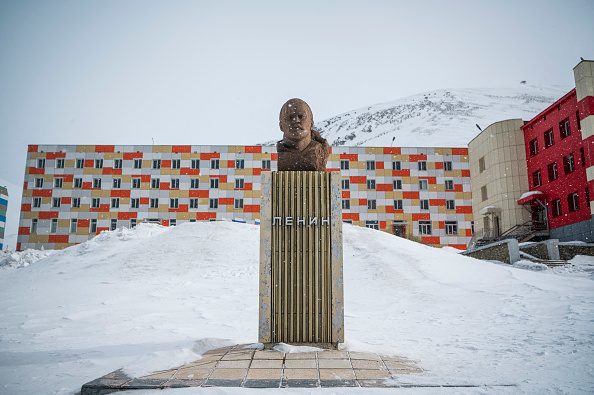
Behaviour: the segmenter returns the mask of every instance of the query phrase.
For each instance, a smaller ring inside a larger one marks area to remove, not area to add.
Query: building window
[[[57,208],[61,207],[61,198],[53,198],[53,202],[52,206],[55,208]]]
[[[155,189],[159,189],[160,187],[160,179],[156,178],[152,178],[151,181],[151,188]]]
[[[76,168],[80,169],[84,168],[84,159],[77,159],[76,162]]]
[[[429,208],[429,200],[427,199],[421,199],[420,202],[420,209],[424,210],[428,210]]]
[[[135,208],[138,209],[139,207],[139,198],[131,198],[131,208]]]
[[[351,220],[343,220],[342,222],[346,224],[351,224],[354,222]]]
[[[486,170],[485,159],[486,158],[482,157],[479,160],[479,172],[481,173],[485,171]]]
[[[427,169],[427,162],[425,161],[418,161],[418,170],[421,171],[426,171]]]
[[[449,199],[451,200],[446,200],[446,210],[455,210],[455,200],[453,199]]]
[[[75,189],[79,189],[82,188],[82,178],[75,178],[73,179],[74,183],[74,187]]]
[[[350,200],[348,199],[343,199],[342,202],[342,209],[348,210],[349,208],[350,210]]]
[[[135,189],[139,189],[141,186],[141,178],[132,178],[132,188]]]
[[[157,209],[159,205],[158,198],[150,198],[150,208],[153,209]]]
[[[194,189],[198,189],[199,187],[199,179],[197,178],[193,178],[189,181],[191,181],[191,188]]]
[[[567,195],[568,204],[569,212],[579,211],[579,201],[578,194],[579,193],[575,192],[574,193]]]
[[[219,164],[219,159],[211,159],[211,169],[219,169],[220,163]]]
[[[77,219],[71,219],[70,228],[70,233],[76,233],[77,231]]]
[[[551,128],[544,133],[545,146],[546,148],[551,147],[554,143],[554,138],[553,131]]]
[[[55,178],[54,181],[54,188],[62,188],[63,186],[63,178],[59,177],[61,178]]]
[[[160,169],[161,167],[161,160],[159,159],[154,159],[152,162],[152,169]]]
[[[367,220],[365,225],[367,229],[368,228],[378,230],[379,230],[379,224],[378,220]]]
[[[376,200],[374,199],[369,199],[368,198],[367,203],[368,210],[375,210],[377,209]]]
[[[95,159],[95,168],[98,169],[104,168],[103,167],[103,159]]]
[[[566,174],[568,174],[576,170],[575,169],[573,154],[569,154],[563,158],[564,168],[565,175]]]
[[[100,189],[101,187],[101,181],[103,181],[99,178],[94,178],[93,181],[93,188],[96,189]]]
[[[562,213],[560,199],[555,199],[557,200],[553,200],[551,204],[552,206],[552,213],[553,217],[557,217],[561,215],[562,215]]]
[[[45,168],[45,159],[43,158],[38,158],[37,161],[37,168]]]
[[[33,208],[40,208],[41,206],[41,197],[34,197],[33,200]]]
[[[457,235],[458,233],[458,226],[456,221],[445,221],[445,229],[446,235]]]
[[[585,205],[589,206],[591,199],[590,201],[590,196],[589,189],[587,186],[585,189],[586,202],[587,204]]]
[[[121,188],[121,178],[113,178],[113,188]]]
[[[350,180],[348,179],[342,179],[342,189],[345,190],[349,190],[350,188]]]
[[[579,111],[580,110],[576,111],[576,118],[578,130],[582,130],[581,129],[580,114]]]
[[[209,208],[214,209],[218,208],[218,198],[213,198],[209,199]]]
[[[393,180],[393,189],[397,190],[401,190],[402,188],[402,180],[398,179],[399,180]]]
[[[91,224],[90,228],[89,233],[93,234],[97,232],[97,219],[91,219]]]
[[[92,198],[91,203],[91,208],[100,208],[100,198]]]
[[[262,162],[261,168],[264,170],[270,170],[271,168],[271,160],[269,159],[263,159]]]
[[[170,189],[179,189],[179,178],[172,178],[170,181]]]
[[[582,165],[582,167],[585,167],[586,165],[586,161],[584,147],[581,147],[580,149],[580,153]]]
[[[234,208],[237,209],[243,209],[243,199],[239,198],[234,200]]]
[[[38,218],[32,218],[31,229],[30,228],[30,233],[34,233],[33,234],[37,233]]]
[[[113,231],[116,230],[117,226],[117,219],[113,218],[111,220],[111,225],[110,229]]]
[[[235,189],[244,189],[244,179],[242,178],[238,178],[240,179],[235,179]]]
[[[142,159],[134,159],[134,166],[133,164],[134,169],[141,169],[142,167]]]
[[[371,179],[368,179],[367,182],[367,189],[370,190],[375,190],[376,188],[376,181]]]
[[[72,208],[80,208],[80,204],[81,198],[72,198],[72,203],[71,201]]]
[[[174,169],[180,169],[181,165],[181,160],[179,159],[173,159],[171,162],[171,168]]]
[[[432,233],[432,226],[431,221],[419,221],[418,223],[419,229],[419,235],[431,235]]]
[[[556,180],[558,178],[558,174],[556,162],[552,162],[554,163],[549,164],[547,168],[548,170],[548,176],[549,182]]]
[[[529,152],[531,157],[536,156],[534,155],[538,154],[538,144],[537,139],[534,139],[529,142]]]
[[[487,192],[487,186],[483,186],[482,188],[481,186],[481,201],[486,201],[488,197]]]
[[[122,169],[122,165],[123,163],[122,159],[114,159],[114,169]]]
[[[57,231],[58,219],[56,218],[52,218],[51,222],[51,226],[50,231],[52,233],[56,233]]]
[[[65,165],[65,160],[63,158],[60,158],[56,159],[56,168],[61,169],[63,169]]]
[[[235,168],[238,169],[244,169],[244,159],[236,159],[235,162]]]
[[[419,189],[422,190],[427,190],[428,188],[428,180],[424,179],[422,179],[418,181],[419,183]]]
[[[178,198],[170,198],[170,203],[169,208],[172,209],[178,209],[179,207],[179,205]]]
[[[218,189],[219,187],[219,179],[217,178],[211,178],[210,181],[210,189]]]
[[[190,208],[195,209],[199,208],[198,207],[198,198],[191,198],[190,201]]]
[[[366,161],[366,170],[370,171],[374,171],[376,169],[375,165],[375,161]]]
[[[44,179],[42,178],[35,178],[35,188],[42,188],[43,186]]]
[[[135,218],[131,218],[130,221],[130,227],[131,229],[136,227],[137,223],[137,219]]]
[[[453,180],[445,180],[445,190],[454,190],[454,184]]]
[[[111,201],[111,208],[119,208],[120,200],[120,198],[112,198]]]
[[[394,200],[394,210],[403,210],[403,201],[400,199],[396,199],[398,200]]]
[[[444,161],[443,163],[444,167],[444,171],[452,171],[453,167],[452,166],[452,162],[450,161]]]
[[[349,170],[350,168],[350,161],[348,160],[341,160],[340,163],[340,169],[343,170]]]
[[[401,162],[399,161],[393,161],[392,163],[392,167],[394,171],[400,171],[401,169]]]
[[[538,170],[532,173],[532,175],[533,187],[535,188],[540,186],[541,184],[541,174],[540,170]]]
[[[176,226],[177,222],[176,224],[176,219],[170,219],[169,224],[170,227],[172,227]]]
[[[565,119],[559,123],[560,134],[560,138],[563,139],[567,137],[571,134],[569,120],[568,118],[566,119]]]
[[[200,160],[198,159],[192,159],[191,162],[191,169],[199,169],[200,167]]]

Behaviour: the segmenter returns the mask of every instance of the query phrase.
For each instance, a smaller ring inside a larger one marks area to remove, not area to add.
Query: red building
[[[540,191],[517,201],[531,208],[533,222],[547,223],[551,238],[563,241],[579,240],[594,243],[594,222],[592,214],[591,201],[594,197],[594,180],[591,173],[593,169],[594,137],[592,130],[594,115],[594,96],[591,84],[594,61],[583,61],[574,69],[576,76],[576,89],[572,90],[523,126],[530,191]],[[588,84],[582,82],[584,76]]]

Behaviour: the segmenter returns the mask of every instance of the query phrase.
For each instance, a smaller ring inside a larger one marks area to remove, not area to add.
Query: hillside
[[[332,146],[346,145],[353,146],[378,146],[419,147],[425,146],[464,147],[480,132],[476,126],[477,124],[483,129],[495,122],[507,119],[518,118],[529,120],[569,91],[558,87],[535,86],[526,84],[519,84],[515,86],[499,88],[457,89],[438,90],[414,95],[391,102],[374,105],[351,111],[316,123],[315,126]]]
[[[202,351],[231,343],[257,343],[259,226],[222,222],[197,222],[170,228],[147,224],[104,233],[85,243],[56,252],[25,267],[16,256],[11,267],[0,267],[0,394],[73,394],[84,383],[122,367],[131,372],[143,372],[169,368],[199,357]],[[437,385],[517,385],[505,393],[590,393],[594,391],[594,345],[591,340],[594,317],[594,276],[583,266],[532,271],[506,265],[485,262],[419,244],[370,229],[344,225],[344,258],[346,349],[404,356],[418,361],[425,374],[396,378],[402,383]],[[575,263],[593,262],[591,258],[577,257]],[[461,393],[459,389],[442,389],[439,393]],[[236,393],[244,389],[227,389],[216,393]]]

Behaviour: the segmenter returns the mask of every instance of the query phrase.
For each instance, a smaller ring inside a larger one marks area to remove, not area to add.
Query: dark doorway
[[[406,225],[394,225],[393,228],[394,235],[398,236],[399,237],[403,237],[403,239],[406,235]]]

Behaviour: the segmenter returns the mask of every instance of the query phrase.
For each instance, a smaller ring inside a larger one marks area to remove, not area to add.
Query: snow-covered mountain
[[[122,367],[133,376],[177,366],[196,359],[207,349],[257,341],[259,226],[226,222],[196,222],[168,228],[144,223],[131,230],[123,228],[103,233],[82,244],[54,252],[37,252],[38,262],[31,253],[0,253],[0,394],[74,394],[82,384]],[[593,257],[576,256],[572,266],[550,269],[523,260],[514,266],[482,261],[417,243],[382,232],[344,224],[344,283],[346,350],[375,352],[412,358],[426,371],[422,374],[394,377],[400,384],[474,386],[466,393],[463,388],[439,388],[438,394],[491,394],[594,393],[592,326],[594,321]],[[231,388],[217,389],[216,394],[261,395],[262,389]],[[150,394],[189,393],[172,389],[145,392]],[[336,394],[335,388],[326,388],[320,394]],[[435,387],[414,394],[434,394]],[[371,393],[368,389],[350,394]]]
[[[570,89],[562,87],[538,86],[523,84],[498,88],[454,89],[438,90],[414,95],[394,101],[370,106],[345,113],[316,123],[315,127],[332,146],[348,145],[353,146],[382,146],[415,147],[428,146],[465,147],[479,132],[477,124],[483,129],[495,122],[515,118],[529,120],[567,93]]]

